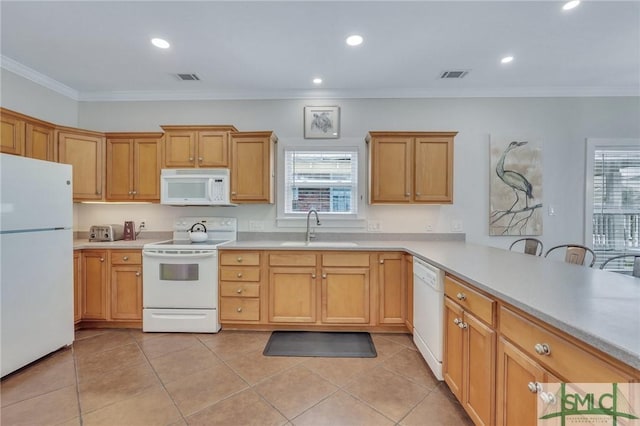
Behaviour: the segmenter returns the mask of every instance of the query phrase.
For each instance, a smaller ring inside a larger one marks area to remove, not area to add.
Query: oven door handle
[[[167,254],[143,251],[143,256],[150,257],[169,259],[182,259],[187,258],[191,259],[196,258],[202,258],[215,257],[217,251],[213,251],[204,253],[191,253],[181,254],[177,253]]]

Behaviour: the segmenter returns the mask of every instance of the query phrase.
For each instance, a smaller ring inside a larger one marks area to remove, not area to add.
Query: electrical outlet
[[[367,226],[368,231],[371,232],[379,232],[381,229],[381,225],[379,221],[368,221]]]
[[[451,223],[451,231],[454,232],[462,232],[463,230],[463,224],[462,220],[452,220]]]
[[[426,229],[427,232],[433,232],[433,225],[431,224],[427,224],[425,229]]]
[[[147,229],[146,224],[146,220],[144,219],[139,219],[139,228],[140,230]]]
[[[255,221],[251,220],[253,221],[249,221],[249,230],[252,231],[257,232],[264,231],[264,222],[262,221]]]

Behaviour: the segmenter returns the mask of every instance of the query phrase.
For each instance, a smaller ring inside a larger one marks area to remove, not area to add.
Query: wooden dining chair
[[[509,250],[513,250],[514,246],[519,245],[522,241],[524,246],[523,249],[523,253],[537,256],[541,256],[543,252],[543,243],[539,240],[535,238],[527,237],[529,238],[523,238],[516,240],[510,245]]]
[[[582,245],[576,244],[566,244],[562,245],[559,245],[551,248],[545,253],[545,257],[548,257],[551,252],[562,249],[566,249],[564,261],[568,263],[580,265],[585,265],[585,261],[588,253],[591,257],[591,260],[588,266],[590,267],[593,266],[596,260],[596,255],[594,251],[587,247]]]
[[[632,267],[630,272],[632,276],[640,278],[640,254],[624,254],[611,257],[604,261],[599,269],[606,270],[609,263],[612,267],[614,264],[619,265],[614,269],[608,269],[617,272],[626,273],[629,271],[624,266],[630,263]],[[629,263],[626,262],[628,259]]]

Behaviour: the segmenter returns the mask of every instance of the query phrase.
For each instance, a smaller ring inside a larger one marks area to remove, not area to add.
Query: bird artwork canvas
[[[492,139],[490,144],[491,160],[489,234],[493,236],[508,236],[512,235],[535,236],[542,234],[542,187],[541,148],[537,142],[524,139],[516,139],[496,140]]]

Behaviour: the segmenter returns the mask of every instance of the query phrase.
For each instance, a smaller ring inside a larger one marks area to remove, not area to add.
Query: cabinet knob
[[[136,272],[136,276],[139,277],[141,275],[140,272]]]
[[[131,192],[135,195],[137,194],[137,191],[135,191]]]
[[[104,262],[104,258],[102,256],[100,259],[100,262]]]
[[[453,321],[454,324],[457,325],[462,321],[458,318],[454,318]]]
[[[189,157],[189,161],[191,162],[194,161],[194,157]]]
[[[238,257],[237,258],[237,262],[241,263],[242,261],[242,257],[240,256]]]
[[[417,191],[416,196],[420,196],[422,194],[418,192]]]
[[[384,264],[384,260],[382,259],[380,260],[379,261],[380,264]]]
[[[468,326],[468,324],[461,321],[458,325],[459,328],[462,329],[466,329]]]
[[[124,256],[123,259],[125,261],[127,261],[129,259],[128,256]]]
[[[242,292],[242,288],[238,288],[236,291],[236,293],[241,294]]]
[[[555,404],[557,400],[554,394],[550,392],[541,392],[539,396],[541,400],[545,403],[549,405],[553,405]]]
[[[323,273],[322,276],[323,279],[326,279],[327,278],[327,274],[325,273]]]
[[[311,274],[311,278],[314,279],[316,278],[316,274]]]
[[[456,298],[461,301],[467,300],[465,299],[467,298],[466,295],[464,293],[460,293],[460,292],[456,294]]]
[[[544,343],[538,343],[534,345],[534,350],[540,355],[548,356],[551,352],[550,347],[548,344]]]
[[[199,157],[198,159],[201,163],[203,161],[203,157]]]
[[[237,277],[240,278],[244,275],[243,274],[239,272],[238,274],[237,272]]]
[[[407,196],[407,197],[411,195],[408,191],[407,193],[406,191],[405,196]]]
[[[239,307],[235,310],[239,313],[242,312],[242,307]]]
[[[529,382],[527,386],[528,386],[529,391],[533,393],[537,393],[542,390],[542,386],[537,382]]]
[[[128,193],[129,195],[133,195],[131,194],[134,192],[130,191]]]
[[[237,195],[237,194],[234,190],[233,192],[232,190],[231,195]]]

